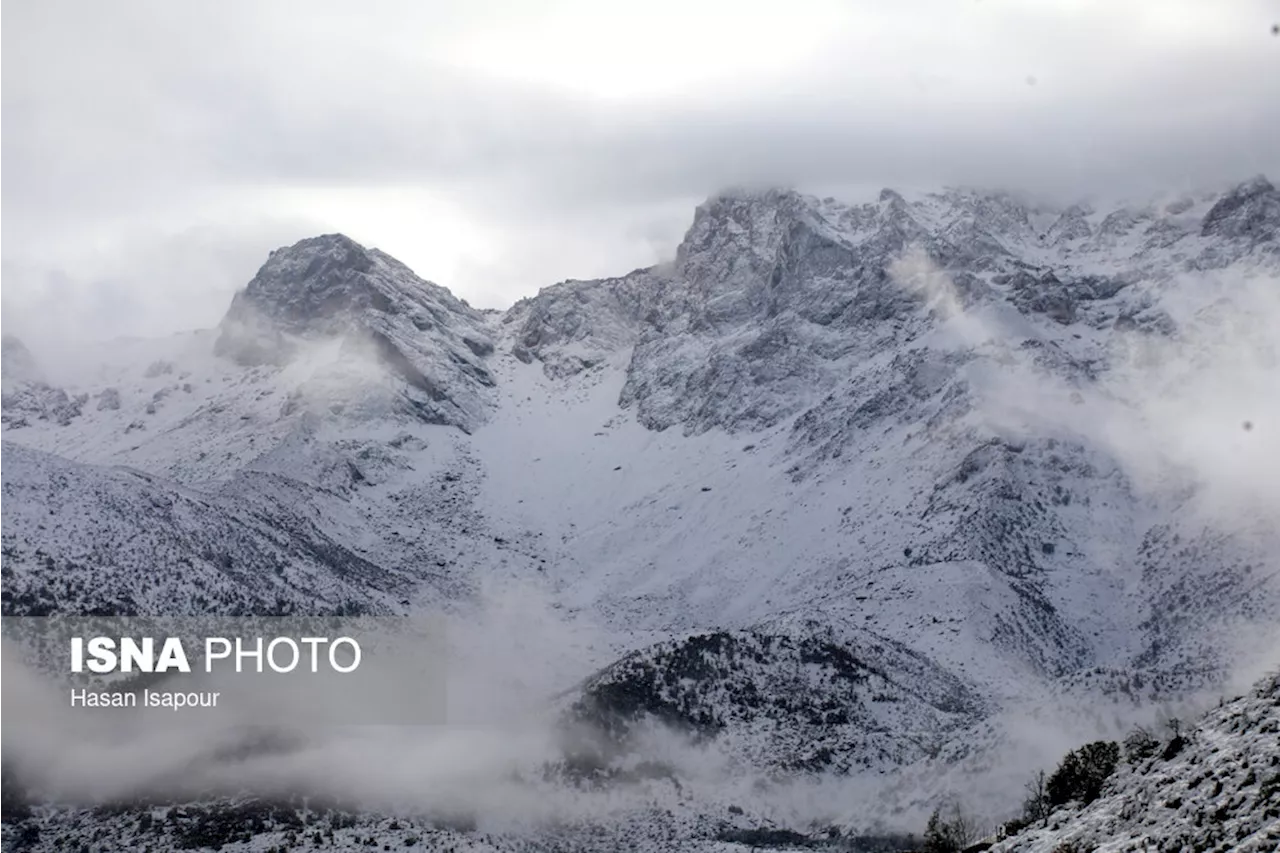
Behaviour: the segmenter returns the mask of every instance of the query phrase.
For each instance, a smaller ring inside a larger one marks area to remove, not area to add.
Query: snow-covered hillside
[[[1050,853],[1063,849],[1090,850],[1100,853],[1145,849],[1268,853],[1280,848],[1280,675],[1262,680],[1248,695],[1221,704],[1158,755],[1122,768],[1109,780],[1102,796],[1085,808],[1056,811],[1046,828],[1035,827],[992,847],[992,853]]]
[[[656,721],[719,751],[740,779],[854,779],[953,754],[976,738],[1017,754],[1017,736],[987,734],[1022,713],[1119,697],[1137,714],[1142,684],[1159,685],[1163,698],[1191,698],[1270,652],[1280,610],[1276,477],[1260,474],[1277,459],[1280,383],[1272,321],[1280,317],[1280,192],[1261,177],[1228,191],[1128,206],[1047,208],[1004,193],[952,190],[909,198],[891,190],[860,206],[780,190],[724,193],[702,204],[671,262],[613,279],[558,283],[502,312],[478,312],[383,253],[331,234],[275,251],[214,330],[99,346],[43,359],[36,342],[4,341],[4,612],[312,612],[439,613],[514,634],[546,664],[515,673],[605,756],[567,747],[568,765],[607,765],[634,745],[616,739]],[[744,801],[748,817],[781,821],[773,794]],[[696,802],[675,809],[713,840]]]
[[[138,471],[75,463],[6,441],[4,448],[3,600],[6,615],[25,616],[67,615],[204,614],[228,615],[374,611],[405,582],[333,541],[314,520],[290,511],[286,501],[273,504],[268,518],[250,504],[191,491]]]

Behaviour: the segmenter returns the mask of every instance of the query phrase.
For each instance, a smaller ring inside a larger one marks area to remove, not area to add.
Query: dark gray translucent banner
[[[8,720],[39,720],[42,715],[88,720],[156,721],[164,717],[190,723],[290,726],[436,724],[444,721],[447,653],[442,622],[427,618],[399,617],[6,617],[0,621],[4,661],[3,714]]]

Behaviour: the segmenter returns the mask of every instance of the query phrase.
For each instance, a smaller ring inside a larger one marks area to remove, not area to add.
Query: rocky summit
[[[470,429],[483,422],[491,400],[492,377],[482,360],[494,347],[482,316],[443,288],[417,278],[405,265],[376,250],[367,250],[343,235],[324,235],[275,251],[244,290],[238,292],[220,326],[214,352],[244,365],[287,365],[312,340],[341,340],[340,362],[366,360],[381,368],[380,375],[394,382],[403,407],[426,422]]]
[[[669,262],[610,279],[556,283],[500,312],[478,311],[385,254],[335,233],[275,250],[211,331],[106,344],[55,370],[15,338],[4,338],[3,611],[5,615],[429,614],[450,626],[449,720],[429,732],[256,751],[249,740],[231,761],[222,745],[181,759],[197,790],[174,791],[170,767],[144,735],[107,761],[93,730],[69,734],[76,773],[53,779],[46,738],[5,757],[24,798],[5,808],[6,848],[309,849],[745,849],[750,845],[909,850],[940,798],[955,796],[993,825],[1017,809],[1025,776],[1085,740],[1110,736],[1157,708],[1201,712],[1244,672],[1264,672],[1280,612],[1275,487],[1258,473],[1275,455],[1280,192],[1261,176],[1228,190],[1120,204],[1044,205],[1005,191],[884,192],[860,205],[783,190],[725,192],[704,202]],[[1102,801],[998,849],[1047,850],[1114,837],[1181,844],[1186,822],[1228,809],[1212,839],[1264,838],[1275,758],[1250,747],[1274,729],[1274,682],[1203,719],[1194,751],[1124,771]],[[1143,822],[1150,797],[1166,800],[1167,820]],[[68,781],[96,779],[92,797]]]

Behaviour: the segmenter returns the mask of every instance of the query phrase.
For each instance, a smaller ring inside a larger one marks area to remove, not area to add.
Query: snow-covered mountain
[[[1277,456],[1276,278],[1280,273],[1280,192],[1262,177],[1227,191],[1133,205],[1044,207],[1005,193],[952,190],[910,198],[891,190],[860,206],[780,190],[726,192],[701,205],[672,262],[607,280],[560,282],[502,312],[478,312],[383,253],[331,234],[275,250],[214,330],[94,347],[47,368],[15,338],[4,339],[4,613],[441,612],[479,620],[499,589],[548,604],[535,628],[554,661],[533,678],[573,736],[555,775],[567,784],[655,758],[635,733],[656,722],[724,755],[740,778],[855,777],[934,760],[952,745],[1047,702],[1073,705],[1157,685],[1164,701],[1213,689],[1275,635],[1280,604],[1274,477],[1258,476]],[[747,814],[777,814],[761,800]]]

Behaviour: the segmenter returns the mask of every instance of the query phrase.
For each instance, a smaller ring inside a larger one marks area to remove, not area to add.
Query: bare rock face
[[[366,391],[384,381],[388,387],[376,389],[383,396],[391,396],[395,409],[409,412],[427,422],[456,426],[468,431],[484,421],[494,381],[483,360],[495,349],[483,315],[438,286],[417,277],[406,266],[380,251],[367,249],[337,233],[308,239],[274,252],[246,288],[238,293],[221,324],[215,352],[246,366],[288,364],[317,342],[342,341],[341,360],[376,366],[373,380],[363,370],[359,379],[348,377],[342,381],[359,383]]]
[[[886,189],[875,204],[850,207],[781,190],[728,192],[700,206],[671,266],[640,271],[608,283],[575,283],[575,329],[622,328],[626,333],[606,335],[604,340],[634,340],[634,352],[619,404],[634,408],[643,424],[658,431],[679,424],[690,434],[718,427],[733,431],[767,428],[796,413],[838,383],[843,362],[895,347],[924,329],[923,295],[894,281],[893,265],[908,248],[917,248],[935,265],[949,267],[960,299],[966,304],[990,298],[989,285],[974,274],[996,266],[1009,255],[993,235],[1009,231],[1026,237],[1032,230],[1025,210],[1009,197],[959,193],[950,201],[961,213],[943,228],[934,227],[898,193]],[[556,312],[542,302],[562,301],[563,294],[547,291],[522,307],[522,351],[540,358],[536,345],[560,329],[545,319]],[[627,288],[625,311],[594,293]]]
[[[698,209],[693,224],[677,252],[675,268],[679,281],[636,348],[620,403],[635,407],[642,423],[657,430],[680,424],[691,434],[719,426],[732,431],[769,427],[800,410],[811,396],[827,392],[837,380],[834,366],[842,359],[876,351],[903,339],[921,302],[919,295],[896,285],[888,268],[904,249],[919,242],[936,251],[897,193],[884,194],[880,203],[855,210],[830,206],[791,192],[772,191],[761,193],[736,193],[714,198]]]
[[[668,287],[670,278],[657,270],[637,270],[623,277],[598,281],[566,281],[544,289],[534,298],[522,299],[504,314],[501,323],[512,337],[511,352],[528,364],[537,358],[548,375],[561,377],[575,374],[599,365],[611,354],[635,344],[647,321],[654,319],[653,307]]]

